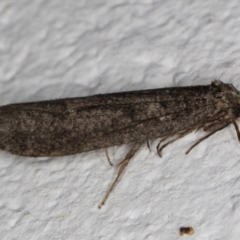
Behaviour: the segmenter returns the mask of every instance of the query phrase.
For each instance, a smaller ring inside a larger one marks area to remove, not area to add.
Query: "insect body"
[[[207,132],[206,136],[196,142],[187,152],[203,140],[232,123],[240,140],[240,135],[236,120],[240,115],[240,93],[231,85],[215,80],[210,85],[168,88],[97,95],[87,97],[63,99],[29,103],[12,104],[0,107],[0,149],[17,155],[34,157],[47,156],[64,156],[117,145],[132,143],[132,148],[120,165],[118,175],[100,206],[103,205],[131,158],[144,142],[151,139],[161,138],[156,150],[160,156],[163,149],[169,144],[181,138],[192,131],[202,128]]]

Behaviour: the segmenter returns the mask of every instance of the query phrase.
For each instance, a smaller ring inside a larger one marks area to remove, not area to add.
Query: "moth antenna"
[[[139,149],[143,143],[144,142],[137,142],[139,143],[135,143],[127,154],[123,161],[121,161],[119,165],[120,167],[118,171],[117,175],[115,179],[107,192],[107,193],[100,204],[99,205],[98,207],[100,210],[103,205],[104,205],[110,194],[114,189],[118,181],[124,170],[127,166],[129,162],[133,156]]]

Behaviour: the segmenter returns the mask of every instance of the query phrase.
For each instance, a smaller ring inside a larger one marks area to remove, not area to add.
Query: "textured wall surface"
[[[125,0],[67,0],[21,0],[17,1],[1,0],[0,5],[0,104],[82,96],[99,93],[201,84],[209,84],[211,80],[217,78],[234,85],[240,90],[240,61],[240,4],[238,0],[223,1]],[[5,240],[32,239],[42,240],[89,239],[103,239],[130,240],[137,239],[156,240],[182,239],[217,240],[234,240],[239,238],[240,208],[240,147],[232,125],[203,142],[188,155],[184,154],[185,150],[204,133],[200,132],[191,134],[165,149],[162,158],[158,157],[155,150],[157,140],[151,143],[151,152],[144,145],[131,161],[121,180],[109,198],[107,204],[100,211],[97,207],[117,172],[117,167],[109,167],[103,149],[67,157],[34,159],[15,156],[0,151],[0,238]],[[129,146],[109,148],[109,155],[115,164],[123,158]],[[181,226],[192,226],[196,232],[191,236],[185,237],[178,235]]]

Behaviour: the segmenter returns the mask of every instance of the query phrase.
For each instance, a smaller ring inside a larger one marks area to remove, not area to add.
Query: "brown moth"
[[[37,157],[50,156],[64,156],[124,144],[133,143],[132,148],[120,164],[117,176],[99,207],[104,204],[130,160],[144,142],[153,139],[162,138],[157,146],[157,151],[160,156],[163,149],[169,144],[183,137],[194,130],[202,129],[208,133],[190,147],[187,153],[200,142],[232,123],[236,130],[239,141],[240,133],[236,121],[240,114],[240,92],[232,85],[216,80],[209,85],[180,87],[136,91],[97,95],[86,97],[53,100],[28,103],[12,104],[0,107],[0,149],[21,156]]]

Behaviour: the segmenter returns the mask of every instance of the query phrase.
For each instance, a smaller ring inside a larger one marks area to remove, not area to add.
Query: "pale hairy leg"
[[[98,207],[99,209],[104,205],[110,194],[114,189],[118,181],[124,170],[127,166],[129,162],[133,156],[139,149],[143,143],[144,142],[137,142],[139,143],[134,143],[134,144],[130,150],[127,154],[123,161],[122,160],[119,164],[119,169],[117,175],[115,179],[111,185],[109,189],[101,202]]]
[[[201,138],[188,149],[185,153],[187,154],[196,146],[201,142],[217,132],[223,129],[228,126],[231,122],[229,119],[227,119],[222,122],[218,123],[218,128],[217,128],[208,134]]]
[[[110,160],[110,159],[107,148],[105,148],[105,154],[107,158],[108,162],[110,166],[114,166],[113,165]]]

